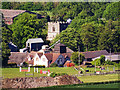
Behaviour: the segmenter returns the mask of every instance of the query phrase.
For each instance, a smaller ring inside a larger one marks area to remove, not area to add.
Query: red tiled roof
[[[33,59],[36,54],[35,52],[31,52],[33,53],[29,53],[30,58]]]
[[[40,59],[43,54],[44,53],[42,53],[37,53],[39,57]]]
[[[100,50],[98,51],[93,51],[81,52],[81,53],[85,55],[85,58],[93,58],[103,55],[109,55],[109,53],[105,50]]]
[[[18,10],[6,9],[0,9],[1,12],[3,13],[4,17],[12,17],[12,18],[24,12],[26,12],[26,10]]]
[[[53,53],[48,53],[44,54],[49,61],[52,60],[53,60]]]
[[[51,64],[54,63],[60,54],[61,53],[53,53],[53,59],[51,63]]]
[[[64,58],[68,57],[66,56],[71,57],[72,54],[70,53],[64,53],[60,55],[63,55]]]

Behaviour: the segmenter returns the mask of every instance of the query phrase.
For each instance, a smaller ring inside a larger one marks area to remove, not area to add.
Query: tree
[[[100,63],[100,59],[99,58],[97,59],[93,61],[92,60],[92,65],[96,66],[94,65],[99,66],[102,65]]]
[[[12,36],[13,38],[12,40],[14,44],[15,44],[19,47],[17,48],[21,48],[25,47],[25,42],[28,40],[26,39],[33,38],[43,38],[41,39],[46,40],[47,32],[46,33],[47,28],[46,30],[47,25],[46,22],[47,24],[47,19],[43,18],[44,19],[39,19],[38,20],[37,15],[26,13],[22,13],[24,14],[20,15],[14,19],[14,22],[10,27],[13,32]]]
[[[91,50],[96,50],[97,48],[96,49],[97,45],[97,38],[96,38],[97,36],[96,32],[97,34],[97,27],[98,25],[93,22],[90,23],[86,23],[81,26],[81,35],[82,41],[86,48],[86,51]],[[94,49],[92,49],[92,48],[93,48]]]
[[[56,39],[53,39],[50,45],[54,44],[56,41],[60,40],[60,42],[64,44],[71,49],[75,51],[78,51],[78,46],[80,46],[80,50],[83,51],[84,49],[83,45],[81,40],[80,33],[79,31],[74,29],[75,28],[66,28],[68,29],[64,30],[59,34],[61,35],[58,35],[54,38]]]
[[[102,55],[100,57],[100,63],[102,66],[105,62],[105,57],[106,56]]]
[[[8,26],[4,23],[4,21],[2,21],[2,66],[7,66],[7,62],[9,60],[10,50],[8,46],[8,44],[11,40],[12,36],[11,36],[12,35],[12,31],[8,28]],[[3,19],[2,19],[3,20]]]
[[[80,46],[80,50],[83,51],[84,48],[83,47],[82,41],[80,36],[80,32],[77,30],[73,28],[67,28],[67,29],[61,32],[60,37],[61,43],[65,44],[67,46],[73,50],[76,51],[78,51],[78,46]]]
[[[108,51],[109,51],[111,47],[112,52],[119,52],[120,50],[120,46],[119,48],[120,44],[120,40],[119,42],[120,36],[119,38],[120,34],[120,28],[119,30],[120,26],[118,25],[119,21],[115,21],[110,20],[106,21],[105,28],[105,30],[100,33],[100,38],[98,38],[98,48],[102,50],[105,49]]]
[[[105,56],[103,55],[101,55],[100,58],[95,59],[97,60],[92,61],[92,65],[101,66],[99,65],[104,65],[105,63]]]
[[[79,58],[80,57],[80,64],[82,64],[82,62],[83,62],[85,58],[83,54],[81,54],[83,53],[77,52],[73,52],[71,58],[72,61],[77,65],[79,65]],[[79,53],[80,53],[80,56],[79,55]]]
[[[119,4],[120,6],[120,2],[114,2],[110,4],[106,7],[106,9],[103,14],[103,18],[106,18],[108,21],[110,19],[115,20],[119,19],[119,12],[117,11],[120,11]]]

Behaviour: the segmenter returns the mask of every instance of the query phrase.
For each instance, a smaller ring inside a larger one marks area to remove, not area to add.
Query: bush
[[[15,63],[12,63],[8,64],[7,68],[17,68],[17,64]]]
[[[108,60],[104,62],[106,63],[105,64],[109,65],[113,65],[113,62],[109,60]]]
[[[71,67],[76,65],[73,63],[67,63],[67,67]]]
[[[50,77],[54,77],[53,78],[57,76],[67,75],[67,73],[56,73],[54,72],[50,74]]]
[[[49,76],[54,78],[54,77],[58,75],[54,72],[50,74],[51,75]]]
[[[59,67],[63,67],[63,64],[60,64]]]
[[[55,63],[53,63],[49,66],[52,67],[56,67],[59,66]]]
[[[30,66],[32,67],[41,68],[45,68],[45,65],[38,65],[34,66]]]
[[[23,67],[28,67],[28,63],[27,62],[23,62],[22,68]]]

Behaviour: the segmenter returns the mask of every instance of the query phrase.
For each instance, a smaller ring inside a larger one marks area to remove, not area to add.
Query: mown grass
[[[85,83],[81,84],[67,85],[54,86],[48,87],[41,87],[44,88],[119,88],[119,86],[120,82],[114,82],[110,83],[112,82],[108,83],[109,82],[105,83],[107,82],[103,83]]]
[[[79,79],[85,83],[94,82],[101,82],[110,81],[114,81],[118,80],[118,74],[109,74],[107,75],[100,75],[86,76],[78,76],[78,80]],[[39,73],[34,72],[36,73],[34,73],[34,77],[47,76],[47,74],[40,74],[40,70],[41,70],[45,71],[50,70],[50,72],[61,73],[66,73],[70,75],[73,75],[78,74],[78,71],[73,68],[75,67],[51,67],[49,68],[39,68]],[[2,77],[5,78],[12,78],[21,77],[25,77],[25,72],[19,72],[19,68],[2,68]],[[90,72],[87,73],[93,73],[95,69],[93,68],[84,68],[85,70],[88,69]],[[30,72],[26,72],[27,74],[29,74],[27,73],[32,74],[34,69],[32,67]],[[112,65],[110,68],[109,66],[109,71],[113,71]],[[26,76],[29,77],[33,77],[31,74],[30,76]],[[97,68],[97,71],[101,70]],[[118,70],[117,66],[115,69]]]

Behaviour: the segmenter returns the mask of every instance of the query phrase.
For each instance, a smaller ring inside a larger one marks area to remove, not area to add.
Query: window
[[[40,59],[36,58],[36,62],[37,61]]]
[[[29,42],[28,45],[29,47]]]
[[[52,30],[53,28],[53,31],[55,31],[55,27],[53,26]]]

